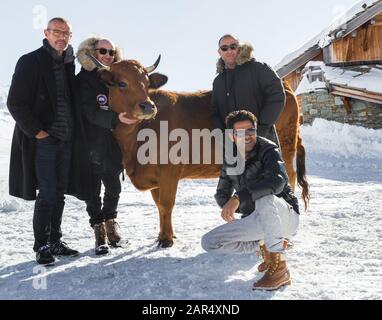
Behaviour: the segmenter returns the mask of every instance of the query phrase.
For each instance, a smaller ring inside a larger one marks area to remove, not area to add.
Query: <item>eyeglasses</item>
[[[59,30],[57,29],[46,29],[50,32],[55,36],[57,37],[62,36],[66,37],[64,38],[68,38],[72,37],[72,32]]]
[[[234,135],[239,138],[242,138],[246,136],[252,136],[256,135],[257,131],[257,128],[250,128],[248,129],[244,129],[234,130]]]
[[[111,57],[112,57],[116,54],[116,50],[110,49],[109,50],[105,48],[96,48],[95,50],[100,52],[101,55],[106,55],[108,52]]]
[[[224,52],[225,52],[229,50],[229,49],[234,50],[236,50],[238,48],[238,44],[232,44],[230,45],[223,45],[219,48]]]

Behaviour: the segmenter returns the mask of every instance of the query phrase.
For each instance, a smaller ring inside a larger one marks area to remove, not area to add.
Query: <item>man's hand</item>
[[[122,113],[121,112],[118,116],[120,122],[124,124],[131,125],[131,124],[135,124],[138,120],[130,119],[126,117],[125,118],[126,112]]]
[[[237,220],[234,218],[234,214],[239,207],[240,206],[240,202],[238,198],[234,197],[232,197],[225,205],[223,208],[221,215],[223,219],[227,222],[231,222]]]
[[[42,130],[34,137],[39,140],[47,138],[49,135],[48,133],[43,130]]]

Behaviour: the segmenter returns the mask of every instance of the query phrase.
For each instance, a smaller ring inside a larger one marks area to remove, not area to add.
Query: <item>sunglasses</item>
[[[94,50],[101,52],[99,53],[102,55],[106,55],[108,52],[111,57],[112,57],[116,54],[116,50],[110,49],[109,50],[105,48],[98,48]]]
[[[232,44],[230,45],[223,45],[219,48],[224,52],[225,52],[229,50],[229,49],[234,50],[236,50],[238,48],[238,44]]]
[[[239,138],[242,138],[246,136],[252,136],[256,135],[257,131],[257,128],[250,128],[248,129],[244,129],[234,130],[234,135]]]
[[[72,32],[59,30],[55,29],[47,29],[47,31],[51,32],[54,36],[58,37],[62,36],[66,38],[71,38],[72,36]]]

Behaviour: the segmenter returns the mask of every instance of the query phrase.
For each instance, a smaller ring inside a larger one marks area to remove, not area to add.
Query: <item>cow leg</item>
[[[151,191],[153,198],[158,208],[159,212],[160,228],[160,232],[158,238],[158,245],[162,248],[167,248],[173,246],[173,240],[174,236],[172,224],[172,213],[175,203],[176,194],[178,182],[177,180],[176,183],[172,185],[167,183],[166,188],[161,188],[155,189]]]
[[[287,173],[289,178],[289,182],[293,190],[295,190],[297,178],[296,176],[296,172],[293,166],[294,152],[289,152],[291,153],[286,156],[283,156]]]

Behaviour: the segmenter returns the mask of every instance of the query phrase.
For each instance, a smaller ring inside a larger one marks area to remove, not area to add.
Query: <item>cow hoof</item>
[[[173,240],[164,240],[158,239],[158,247],[163,248],[169,248],[173,246]]]

